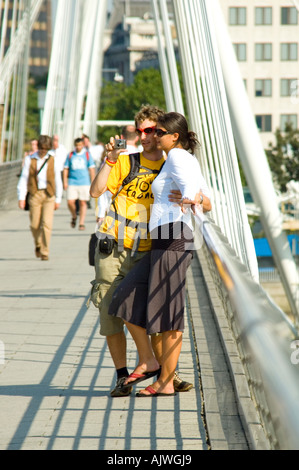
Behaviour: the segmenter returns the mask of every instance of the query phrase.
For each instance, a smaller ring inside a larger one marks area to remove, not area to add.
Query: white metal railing
[[[202,245],[216,289],[220,298],[237,345],[253,400],[259,413],[264,430],[272,449],[291,450],[299,449],[299,411],[298,402],[299,378],[297,361],[292,361],[292,354],[299,343],[297,330],[285,314],[276,306],[262,287],[253,280],[246,266],[241,262],[218,226],[202,214],[198,212],[195,217],[197,228],[196,233],[201,235],[204,241]]]

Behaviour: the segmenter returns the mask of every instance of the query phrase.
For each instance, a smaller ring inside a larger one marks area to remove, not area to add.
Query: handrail
[[[196,246],[196,250],[203,248],[214,280],[219,292],[233,335],[236,341],[241,359],[243,363],[250,391],[258,412],[266,435],[272,449],[299,450],[299,375],[295,364],[291,362],[292,350],[297,344],[298,333],[295,327],[284,313],[271,299],[261,286],[254,281],[246,267],[241,262],[223,234],[214,222],[198,211],[195,216],[196,228],[196,243],[203,242],[200,246]],[[203,237],[199,241],[199,234]]]

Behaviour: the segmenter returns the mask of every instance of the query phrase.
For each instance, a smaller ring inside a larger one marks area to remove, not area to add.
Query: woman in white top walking
[[[193,153],[198,143],[195,133],[189,131],[186,119],[181,114],[172,112],[164,115],[159,121],[155,132],[158,145],[167,153],[167,159],[160,173],[152,184],[154,199],[149,227],[152,240],[152,249],[126,277],[114,294],[108,313],[123,318],[136,344],[139,356],[139,363],[135,370],[128,378],[125,384],[136,384],[156,375],[160,365],[154,355],[147,335],[161,332],[162,350],[161,370],[155,383],[138,393],[138,397],[169,396],[174,395],[173,379],[181,349],[184,326],[185,286],[186,272],[192,260],[193,238],[191,218],[191,205],[204,202],[206,208],[210,211],[209,191],[202,175],[198,161]],[[180,205],[171,203],[168,196],[172,190],[180,190],[182,197]]]

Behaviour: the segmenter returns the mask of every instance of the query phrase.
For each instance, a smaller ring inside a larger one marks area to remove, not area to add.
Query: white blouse
[[[193,231],[191,215],[191,209],[188,209],[186,215],[182,212],[181,207],[169,201],[168,197],[172,189],[180,189],[183,198],[194,200],[196,194],[200,191],[210,199],[210,192],[201,172],[200,166],[196,157],[183,149],[175,148],[168,153],[167,159],[160,173],[154,181],[152,185],[152,189],[154,197],[154,203],[152,207],[149,228],[151,232],[158,226],[181,220],[186,223]]]
[[[38,172],[44,162],[45,158],[49,158],[50,155],[52,155],[51,151],[42,159],[38,157],[37,153],[25,157],[24,165],[22,171],[18,184],[17,188],[18,196],[18,200],[25,200],[27,192],[28,183],[31,161],[34,157],[37,161],[37,170]],[[55,158],[54,163],[55,178],[56,192],[56,203],[61,203],[63,192],[63,188],[60,168],[59,163]],[[48,166],[47,162],[43,168],[37,176],[37,183],[38,189],[47,189],[47,170]]]

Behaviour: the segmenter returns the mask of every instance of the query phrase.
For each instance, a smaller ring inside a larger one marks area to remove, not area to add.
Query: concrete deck
[[[191,391],[169,398],[139,399],[134,394],[125,398],[111,398],[108,393],[115,383],[115,371],[104,339],[99,335],[98,310],[92,305],[87,309],[86,304],[90,290],[90,281],[94,279],[94,268],[88,265],[88,241],[95,227],[93,209],[88,210],[85,233],[70,228],[70,218],[64,198],[61,209],[56,212],[49,262],[35,258],[33,242],[29,228],[28,213],[17,210],[0,211],[0,421],[0,450],[151,450],[183,451],[228,449],[233,450],[249,448],[238,410],[234,390],[215,323],[211,314],[209,302],[197,259],[188,273],[187,323],[179,365],[180,377],[195,384]],[[128,334],[128,366],[131,371],[136,365],[135,345]],[[136,390],[144,387],[144,383],[137,385]]]

